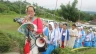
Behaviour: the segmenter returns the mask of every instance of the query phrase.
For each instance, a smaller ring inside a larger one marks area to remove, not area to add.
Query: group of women
[[[44,21],[43,25],[44,23],[43,32],[43,33],[46,38],[46,42],[48,45],[48,47],[46,51],[41,54],[51,54],[53,50],[59,47],[64,48],[66,47],[73,48],[88,47],[96,47],[96,33],[89,29],[86,33],[82,26],[77,27],[75,24],[73,24],[71,29],[67,28],[67,24],[63,24],[59,23],[60,24],[52,22],[51,22],[46,25]]]

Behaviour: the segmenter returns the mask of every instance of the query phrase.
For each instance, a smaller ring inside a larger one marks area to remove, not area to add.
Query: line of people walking
[[[79,48],[84,46],[85,47],[96,47],[96,33],[92,32],[92,30],[88,30],[86,33],[82,26],[77,27],[74,23],[72,26],[72,28],[68,28],[67,24],[65,22],[64,24],[60,23],[59,24],[55,22],[54,24],[54,22],[46,23],[44,20],[43,25],[43,34],[44,34],[46,38],[46,42],[48,45],[48,47],[46,51],[41,54],[51,54],[51,52],[55,49],[59,47],[63,48],[67,47],[72,48]]]

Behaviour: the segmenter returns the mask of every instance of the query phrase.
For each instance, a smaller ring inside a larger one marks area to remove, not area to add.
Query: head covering
[[[90,28],[90,31],[92,31],[92,28]]]
[[[96,32],[93,33],[96,35]]]
[[[83,29],[83,26],[81,26],[81,29]]]
[[[78,27],[78,29],[81,29],[81,27]]]
[[[49,37],[47,37],[51,40],[49,41],[46,42],[50,44],[52,40],[54,43],[54,36],[55,38],[54,33],[54,23],[52,22],[48,23],[52,26],[52,31],[49,30],[49,27],[48,29]]]
[[[54,23],[52,22],[48,23],[51,25],[53,30],[54,30]]]
[[[89,29],[87,32],[91,32]]]

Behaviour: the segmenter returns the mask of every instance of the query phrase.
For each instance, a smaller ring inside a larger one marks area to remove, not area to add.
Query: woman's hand
[[[29,29],[27,30],[34,31],[33,25],[29,24],[28,24],[27,28]]]

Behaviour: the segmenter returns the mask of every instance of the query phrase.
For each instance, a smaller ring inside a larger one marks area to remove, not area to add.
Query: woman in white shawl
[[[55,35],[54,33],[55,37],[56,43],[56,48],[60,46],[61,34],[59,29],[59,25],[56,23],[54,23],[54,29],[55,27],[54,31]]]
[[[92,47],[92,34],[90,30],[88,30],[87,33],[86,37],[85,35],[84,46],[87,47]]]
[[[67,28],[67,24],[63,24],[63,27],[61,31],[61,44],[60,44],[62,49],[63,48],[66,46],[67,46],[69,39],[69,30]]]
[[[74,48],[80,48],[81,47],[81,43],[82,43],[80,39],[81,39],[82,36],[81,27],[79,27],[77,28],[78,32],[78,36],[77,36],[75,41]]]
[[[52,22],[50,22],[47,29],[44,31],[44,34],[46,38],[46,42],[48,43],[48,47],[46,51],[41,54],[51,54],[55,47],[56,43],[54,33],[54,23]]]

